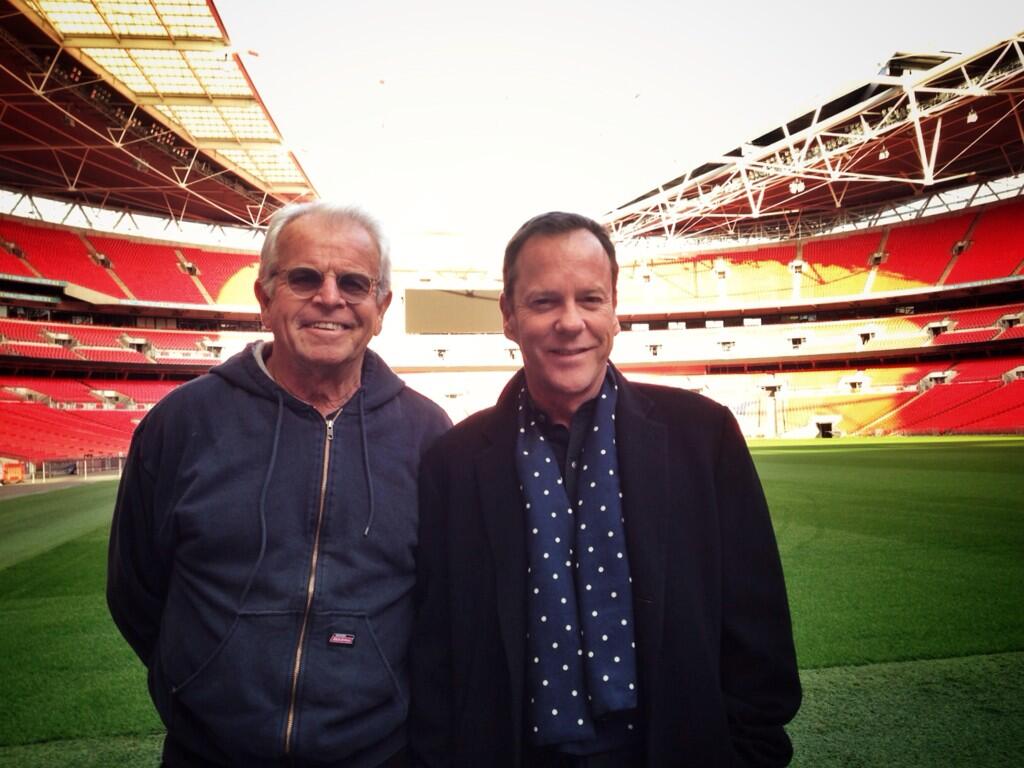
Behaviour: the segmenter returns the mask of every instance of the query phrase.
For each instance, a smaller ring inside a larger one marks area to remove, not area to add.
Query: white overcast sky
[[[489,266],[498,265],[503,244],[523,220],[546,209],[576,210],[596,217],[657,185],[774,127],[808,107],[873,74],[895,52],[974,51],[1024,29],[1024,3],[1019,0],[859,0],[847,3],[729,0],[695,3],[676,1],[532,0],[504,3],[445,0],[301,0],[215,0],[234,47],[259,53],[242,59],[276,123],[323,198],[360,204],[384,222],[399,266],[453,257]]]

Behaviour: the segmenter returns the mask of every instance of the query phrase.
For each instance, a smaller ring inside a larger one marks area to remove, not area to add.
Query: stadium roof
[[[618,240],[656,236],[676,238],[796,237],[826,231],[857,216],[859,211],[1024,172],[1024,31],[974,54],[895,54],[877,76],[803,112],[782,125],[635,198],[605,216]]]
[[[204,0],[0,0],[0,185],[32,193],[106,207],[119,207],[177,219],[258,225],[283,203],[317,196],[301,166],[286,146],[228,39],[214,6]]]

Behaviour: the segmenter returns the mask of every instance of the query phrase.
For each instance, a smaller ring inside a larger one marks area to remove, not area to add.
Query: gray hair
[[[391,263],[388,244],[376,219],[358,207],[342,205],[326,201],[289,204],[275,212],[270,219],[260,255],[259,281],[268,296],[273,296],[275,271],[279,261],[278,242],[282,230],[290,223],[306,215],[319,215],[334,224],[353,223],[363,228],[375,242],[379,255],[379,274],[375,299],[379,304],[391,290]]]

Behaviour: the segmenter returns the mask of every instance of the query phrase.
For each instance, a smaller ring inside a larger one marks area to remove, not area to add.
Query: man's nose
[[[334,273],[325,273],[323,282],[311,299],[315,302],[333,306],[347,302],[345,298],[341,293],[338,287],[336,278]]]
[[[568,301],[563,307],[557,321],[558,330],[567,333],[577,333],[583,330],[585,326],[584,319],[579,307],[575,301]]]

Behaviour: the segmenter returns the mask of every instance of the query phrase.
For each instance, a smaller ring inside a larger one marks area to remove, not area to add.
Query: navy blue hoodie
[[[259,766],[288,765],[377,766],[404,744],[408,695],[407,650],[412,622],[415,548],[417,543],[416,478],[420,455],[451,423],[438,406],[408,388],[374,353],[366,351],[361,388],[332,421],[286,392],[266,376],[249,347],[204,376],[174,390],[147,415],[135,433],[118,494],[110,542],[107,598],[115,622],[148,669],[150,693],[169,733],[165,757],[172,766],[182,754],[213,764]]]

